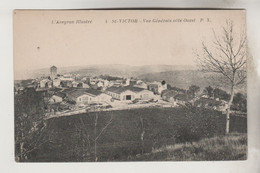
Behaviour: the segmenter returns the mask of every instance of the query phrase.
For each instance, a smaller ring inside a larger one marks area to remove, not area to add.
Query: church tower
[[[52,66],[50,69],[50,76],[51,80],[55,79],[55,78],[57,75],[57,67],[56,66]]]

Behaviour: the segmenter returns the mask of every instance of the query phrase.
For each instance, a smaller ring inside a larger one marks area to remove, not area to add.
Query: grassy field
[[[199,161],[222,160],[247,160],[247,134],[232,133],[226,136],[217,136],[200,140],[201,141],[190,143],[183,143],[172,145],[167,146],[154,150],[150,153],[147,153],[142,155],[138,155],[128,159],[135,161],[175,161]]]
[[[94,139],[96,135],[94,130],[95,116],[98,115],[97,128],[96,134],[99,133],[109,120],[112,115],[113,121],[107,128],[97,141],[96,146],[98,161],[117,161],[140,160],[136,155],[153,152],[161,149],[167,146],[175,146],[179,145],[184,147],[190,145],[197,141],[204,140],[206,145],[207,138],[224,135],[225,131],[225,116],[219,112],[200,108],[188,109],[181,107],[176,108],[150,108],[93,113],[83,114],[57,118],[47,120],[47,125],[44,134],[39,141],[40,146],[35,151],[30,153],[27,161],[94,161]],[[247,133],[247,122],[246,118],[231,116],[230,132]],[[202,160],[215,160],[222,159],[217,155],[212,154],[210,158],[202,157]],[[180,156],[179,160],[196,160],[195,157],[186,156],[184,151],[182,159]],[[229,153],[225,153],[226,157],[222,157],[227,160],[239,158]],[[180,150],[178,155],[182,155],[182,150]],[[161,157],[165,160],[168,160],[168,157]],[[143,133],[143,140],[140,139]],[[218,145],[222,146],[221,141]],[[223,142],[223,146],[227,145]],[[188,144],[183,145],[184,142]]]

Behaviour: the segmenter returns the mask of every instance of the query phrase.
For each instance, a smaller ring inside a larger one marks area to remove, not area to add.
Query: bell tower
[[[56,66],[52,66],[50,69],[50,77],[52,81],[57,75],[57,67]]]

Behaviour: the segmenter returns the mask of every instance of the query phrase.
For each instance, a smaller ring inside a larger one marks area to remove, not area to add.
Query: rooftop
[[[61,92],[66,94],[71,92],[77,89],[74,88],[69,88],[65,89]]]
[[[67,95],[61,92],[56,92],[58,93],[53,94],[62,98],[63,98]]]
[[[178,95],[178,92],[174,90],[171,90],[167,89],[163,91],[162,92],[162,96],[170,97],[174,97],[174,96]]]
[[[98,90],[90,89],[75,89],[69,92],[68,93],[68,97],[76,98],[85,94],[86,94],[90,95],[94,97],[99,95],[103,93],[102,92]]]
[[[127,86],[123,87],[111,87],[106,90],[112,92],[119,94],[125,91],[129,90],[135,92],[139,92],[145,90],[145,89],[132,86]]]
[[[57,69],[57,67],[53,65],[50,69]]]
[[[205,106],[207,104],[210,106],[219,106],[224,105],[224,102],[222,101],[218,101],[214,99],[208,98],[201,98],[197,100],[196,100],[194,104],[197,105],[201,104]]]
[[[93,95],[97,96],[103,93],[101,91],[89,88],[88,90],[87,88],[85,92]]]

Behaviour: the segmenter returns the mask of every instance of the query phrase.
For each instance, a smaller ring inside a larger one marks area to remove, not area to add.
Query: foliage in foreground
[[[113,115],[113,121],[100,137],[97,143],[97,153],[98,161],[126,161],[130,158],[142,153],[151,153],[152,151],[165,146],[174,145],[179,143],[192,142],[198,141],[202,139],[225,134],[225,116],[215,110],[199,109],[189,110],[183,107],[176,108],[157,108],[125,110],[116,111],[100,112],[97,127],[98,134]],[[43,161],[47,162],[54,161],[58,162],[71,161],[95,161],[94,147],[93,138],[95,134],[94,118],[96,113],[87,113],[78,115],[49,119],[46,123],[45,131],[38,143],[42,145],[28,155],[28,159],[23,161]],[[231,116],[231,132],[246,133],[247,129],[246,124],[246,118]]]
[[[150,153],[165,146],[176,145],[179,143],[194,142],[210,137],[223,135],[225,132],[225,117],[221,112],[204,108],[186,107],[164,108],[159,107],[112,111],[92,113],[87,113],[65,117],[56,118],[45,120],[43,119],[45,103],[44,98],[44,94],[29,90],[25,90],[24,94],[15,96],[15,155],[16,161],[22,162],[49,161],[110,161],[125,161],[139,154]],[[230,132],[246,133],[247,129],[247,117],[231,116]],[[112,116],[114,120],[104,129]]]
[[[166,161],[199,161],[222,160],[247,160],[247,135],[243,133],[241,134],[237,133],[233,133],[226,136],[217,136],[210,138],[206,138],[201,140],[197,142],[187,143],[183,143],[172,145],[167,146],[154,150],[150,153],[148,153],[134,157],[129,158],[129,160],[136,161],[159,161],[157,160]]]

